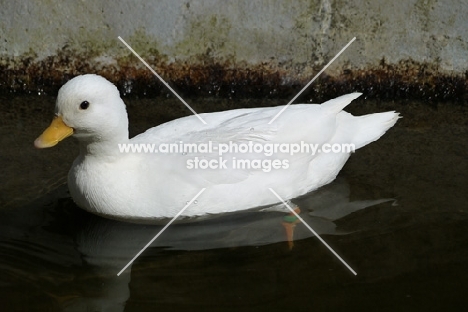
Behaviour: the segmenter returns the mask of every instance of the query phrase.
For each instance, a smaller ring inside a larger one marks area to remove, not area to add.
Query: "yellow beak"
[[[46,148],[54,146],[59,142],[64,139],[72,135],[74,130],[70,127],[65,124],[60,116],[56,116],[53,120],[49,127],[34,141],[35,148]]]

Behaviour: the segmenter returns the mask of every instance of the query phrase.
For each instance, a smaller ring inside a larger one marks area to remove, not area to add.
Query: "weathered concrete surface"
[[[121,36],[165,78],[187,94],[198,95],[216,94],[226,96],[287,96],[309,80],[347,43],[355,36],[357,40],[332,64],[310,92],[321,94],[357,90],[367,92],[370,96],[391,97],[413,97],[466,100],[468,61],[466,55],[468,48],[468,7],[463,0],[443,1],[369,1],[363,0],[351,1],[337,0],[229,1],[215,0],[193,1],[171,0],[152,2],[104,1],[24,1],[1,1],[0,22],[0,88],[4,91],[53,92],[65,81],[78,74],[94,72],[102,74],[117,83],[125,93],[160,94],[164,90],[151,74],[116,37]]]

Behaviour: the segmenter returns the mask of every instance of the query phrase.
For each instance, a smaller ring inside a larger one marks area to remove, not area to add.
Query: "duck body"
[[[343,110],[359,93],[348,94],[321,104],[304,104],[290,105],[274,122],[269,123],[284,107],[240,109],[222,112],[199,114],[206,124],[194,115],[174,120],[150,129],[132,139],[128,138],[128,121],[125,105],[114,85],[98,75],[83,75],[71,80],[61,88],[57,99],[56,114],[66,127],[71,128],[80,143],[80,153],[74,162],[68,176],[68,183],[71,195],[78,206],[92,213],[111,218],[134,222],[150,223],[175,216],[202,188],[207,189],[182,213],[183,218],[230,212],[275,204],[279,201],[269,189],[273,189],[285,200],[302,195],[333,181],[349,157],[350,152],[304,152],[278,151],[271,154],[263,152],[243,152],[234,148],[243,144],[260,147],[287,146],[294,144],[313,144],[320,148],[327,144],[354,144],[355,150],[381,137],[399,118],[396,112],[388,112],[355,117]],[[213,147],[211,151],[180,150],[167,153],[122,151],[124,144],[151,145],[156,148],[169,145],[194,144]],[[36,147],[50,147],[49,127],[35,142]],[[195,168],[196,159],[215,164],[212,168]],[[231,148],[220,154],[221,144]],[[236,164],[240,159],[244,166]],[[277,167],[271,166],[275,160]]]

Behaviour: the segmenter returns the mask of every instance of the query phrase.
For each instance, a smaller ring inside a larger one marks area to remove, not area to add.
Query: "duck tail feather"
[[[344,95],[341,96],[327,101],[321,104],[321,108],[326,110],[328,112],[327,113],[336,115],[337,114],[341,111],[355,99],[362,95],[362,93],[355,92],[357,93],[352,93]]]
[[[390,112],[377,113],[361,116],[353,116],[352,121],[353,125],[351,129],[355,129],[353,137],[353,142],[356,149],[360,148],[372,142],[377,140],[389,129],[394,126],[397,121],[401,117],[398,112],[392,111],[388,111]]]

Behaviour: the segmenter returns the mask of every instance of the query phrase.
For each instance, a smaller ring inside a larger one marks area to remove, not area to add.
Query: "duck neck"
[[[123,144],[129,143],[128,134],[118,139],[106,140],[94,140],[90,141],[84,140],[80,140],[80,155],[87,157],[89,156],[94,157],[106,158],[108,160],[117,159],[121,158],[124,153],[121,149]]]

